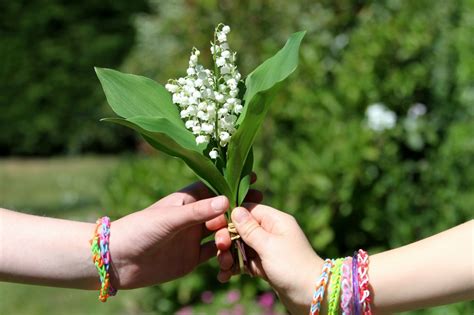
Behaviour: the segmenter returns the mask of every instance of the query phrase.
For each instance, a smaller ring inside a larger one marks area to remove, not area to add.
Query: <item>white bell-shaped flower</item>
[[[227,36],[230,32],[230,27],[220,24],[215,31],[215,42],[211,43],[211,52],[213,56],[215,73],[199,64],[200,51],[193,47],[189,61],[189,66],[186,71],[187,76],[168,82],[165,87],[172,95],[172,100],[180,109],[180,116],[185,122],[185,127],[195,135],[197,144],[210,144],[225,147],[229,142],[236,129],[236,121],[243,108],[241,100],[238,98],[239,90],[238,86],[241,76],[235,64],[237,54],[230,50],[227,40]],[[220,151],[215,147],[208,153],[211,159],[218,159]]]

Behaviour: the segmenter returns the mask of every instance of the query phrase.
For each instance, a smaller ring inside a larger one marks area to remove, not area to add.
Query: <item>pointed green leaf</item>
[[[243,112],[237,122],[239,125],[238,129],[231,139],[228,150],[228,159],[226,173],[226,178],[231,190],[236,194],[246,160],[255,138],[273,99],[283,80],[287,78],[297,67],[299,48],[305,32],[293,33],[282,49],[255,69],[246,79],[246,92],[244,96],[245,104]]]
[[[159,133],[163,133],[167,135],[171,138],[178,144],[187,149],[193,150],[201,153],[205,150],[206,146],[205,144],[197,145],[196,143],[195,136],[188,130],[183,126],[179,126],[172,124],[169,120],[162,118],[152,117],[138,116],[128,118],[127,120],[135,124],[148,131]]]
[[[244,100],[246,104],[252,101],[253,97],[258,93],[269,89],[277,83],[282,81],[288,77],[296,68],[298,63],[299,48],[302,40],[305,35],[306,31],[301,31],[291,35],[283,48],[278,51],[275,55],[268,59],[260,65],[251,73],[247,77],[245,82],[246,90],[244,97]]]
[[[152,146],[161,151],[172,156],[182,159],[208,187],[218,194],[223,194],[227,196],[231,196],[231,192],[225,179],[212,162],[208,159],[200,152],[188,147],[192,145],[184,134],[176,135],[176,129],[168,130],[164,127],[157,127],[162,126],[170,127],[174,125],[162,118],[156,118],[154,127],[156,131],[150,131],[143,128],[139,125],[131,121],[132,119],[147,126],[147,123],[143,123],[143,117],[135,117],[128,120],[121,118],[107,118],[102,120],[115,123],[134,129],[139,132]],[[180,143],[185,145],[184,147]]]
[[[254,162],[253,153],[253,149],[251,149],[248,155],[243,169],[242,174],[239,185],[238,191],[237,206],[240,206],[243,202],[248,192],[250,185],[251,174],[253,167],[253,160]]]
[[[172,102],[171,95],[163,86],[148,78],[136,75],[123,73],[111,69],[95,67],[95,71],[101,83],[108,102],[116,114],[122,117],[127,118],[138,116],[157,117],[165,118],[174,124],[179,125],[184,124],[180,118],[177,107]]]

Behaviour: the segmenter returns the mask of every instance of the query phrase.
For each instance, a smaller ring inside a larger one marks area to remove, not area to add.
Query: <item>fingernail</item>
[[[242,208],[237,208],[233,210],[232,216],[233,220],[238,223],[241,223],[246,221],[249,216],[249,212],[246,209]]]
[[[225,210],[226,204],[226,197],[222,196],[221,196],[214,198],[211,203],[211,206],[213,210],[217,212],[223,212],[221,211]]]

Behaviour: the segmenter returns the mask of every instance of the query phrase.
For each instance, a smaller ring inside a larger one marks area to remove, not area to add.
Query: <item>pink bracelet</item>
[[[369,260],[369,256],[367,252],[361,249],[359,249],[357,257],[358,266],[357,273],[358,271],[359,289],[359,302],[361,306],[362,312],[365,315],[371,315],[370,303],[371,301],[369,287],[369,277],[368,272]]]
[[[340,302],[341,310],[343,315],[349,315],[353,314],[353,308],[352,310],[353,305],[352,300],[353,296],[352,291],[353,291],[352,282],[352,257],[346,257],[344,261],[342,266],[341,287],[342,291],[341,296],[341,304]]]

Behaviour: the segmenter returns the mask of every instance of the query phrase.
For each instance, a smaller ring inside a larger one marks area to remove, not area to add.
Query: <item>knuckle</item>
[[[179,192],[175,192],[169,195],[165,198],[161,200],[162,204],[167,204],[173,206],[181,206],[185,204],[184,197],[183,199],[183,194]]]
[[[177,206],[181,206],[185,205],[185,202],[184,195],[185,194],[176,192],[172,194],[172,199],[175,205]]]
[[[194,221],[198,221],[203,215],[202,207],[201,206],[200,202],[195,202],[197,203],[193,203],[191,208],[192,216],[194,220]]]
[[[285,215],[285,220],[290,224],[297,224],[297,220],[296,219],[293,215],[287,213],[283,214]]]
[[[250,239],[251,238],[255,236],[255,232],[257,231],[259,227],[257,223],[255,222],[250,222],[245,228],[243,232],[243,237]]]

